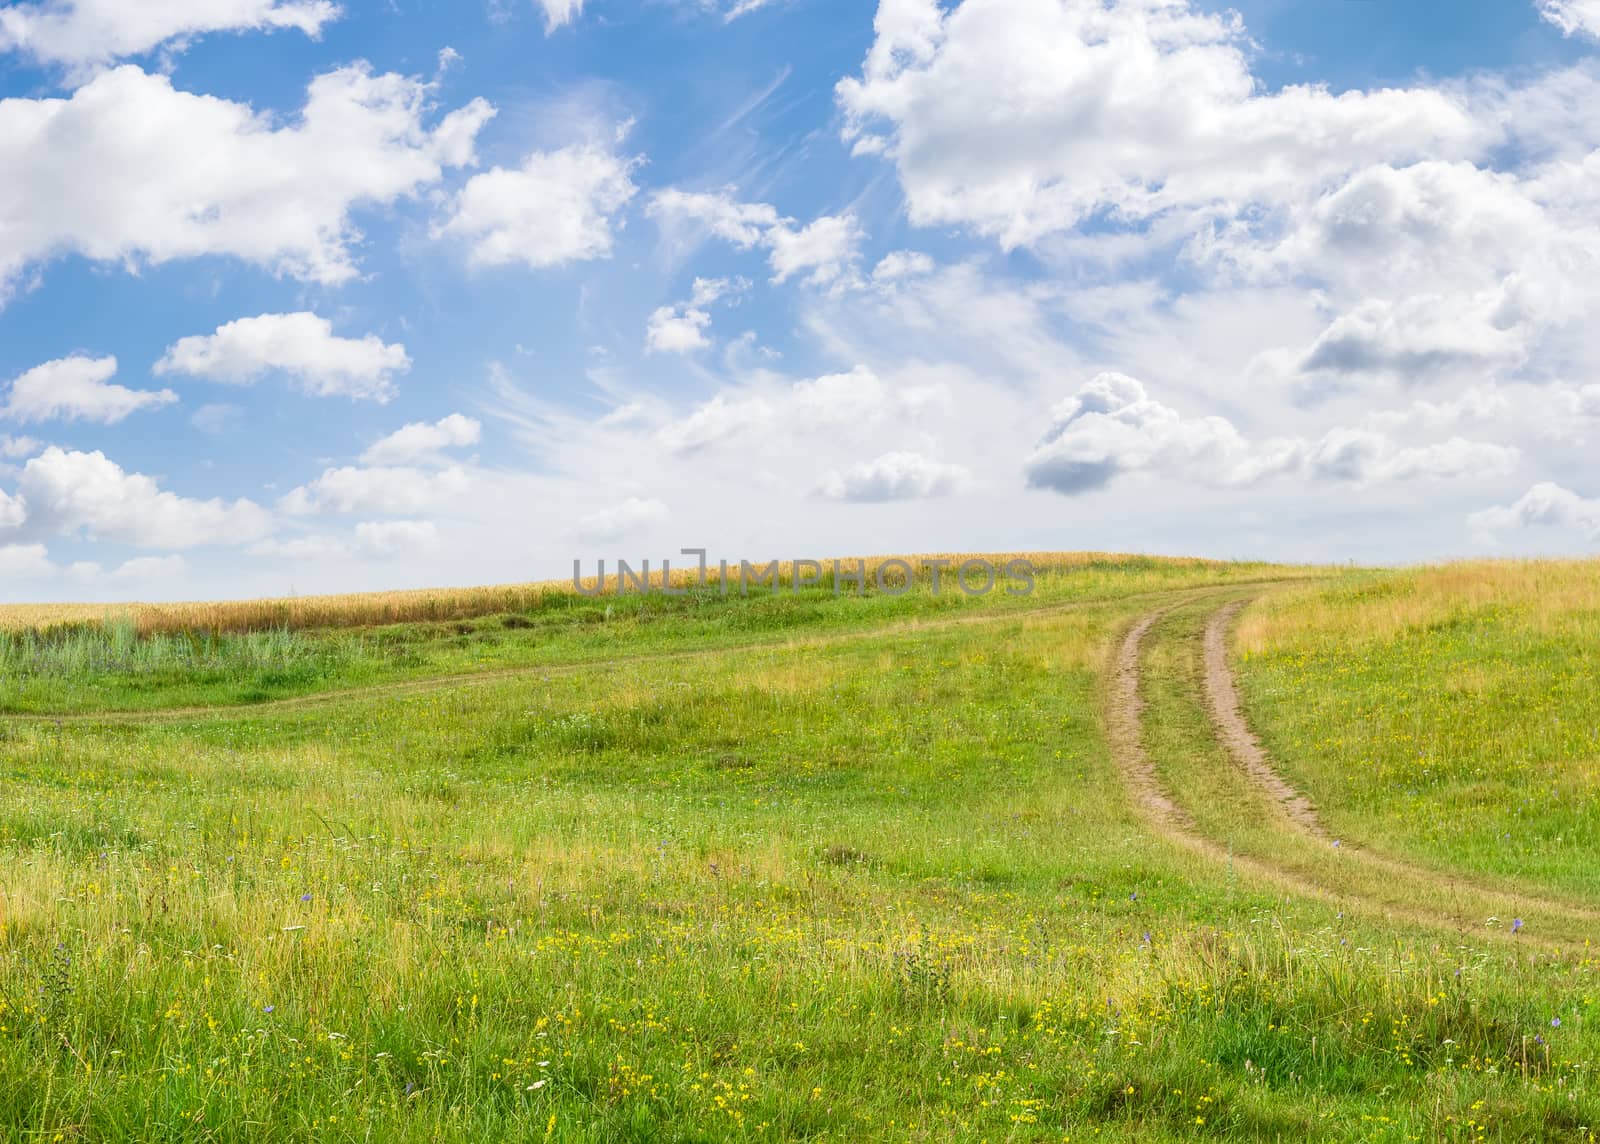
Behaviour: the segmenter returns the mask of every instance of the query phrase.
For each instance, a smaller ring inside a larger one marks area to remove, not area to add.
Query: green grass
[[[398,633],[359,633],[353,653],[299,693],[450,671],[480,655],[535,671],[447,687],[354,695],[329,703],[117,723],[10,721],[0,747],[0,1137],[35,1140],[1285,1140],[1573,1140],[1599,1119],[1591,963],[1519,948],[1492,934],[1450,935],[1296,895],[1199,857],[1149,828],[1120,785],[1104,732],[1105,665],[1131,619],[1197,588],[1274,575],[1261,569],[1185,571],[1133,567],[1060,582],[1031,601],[935,608],[924,598],[706,603],[487,634],[409,632],[414,661],[390,663],[372,649]],[[1147,686],[1150,752],[1187,804],[1218,795],[1227,763],[1203,750],[1189,643],[1202,611],[1184,607],[1154,635]],[[106,708],[246,701],[245,644],[214,654],[221,680],[189,685],[170,661],[141,692],[136,658],[83,677],[39,672],[29,703]],[[1270,852],[1281,839],[1257,815],[1218,805],[1196,827]]]
[[[1384,573],[1320,591],[1296,607],[1300,620],[1284,630],[1277,646],[1244,659],[1242,681],[1260,733],[1270,749],[1341,831],[1447,870],[1474,871],[1600,903],[1594,865],[1600,837],[1600,566],[1590,564],[1540,569],[1536,583],[1523,566],[1487,567],[1449,593],[1441,593],[1432,572]],[[1369,618],[1404,608],[1404,621],[1371,626]]]
[[[0,712],[18,714],[142,711],[193,705],[244,705],[335,690],[461,674],[605,662],[621,657],[734,648],[789,639],[844,634],[891,622],[931,621],[1157,591],[1178,584],[1240,582],[1306,573],[1254,564],[1201,564],[1126,556],[1061,569],[1041,567],[1031,596],[1010,596],[999,586],[991,595],[968,597],[946,585],[938,595],[930,591],[926,572],[915,590],[897,596],[872,590],[858,596],[850,585],[772,591],[752,584],[746,596],[709,587],[678,596],[627,594],[594,598],[553,591],[523,611],[441,623],[416,623],[366,629],[134,635],[131,621],[67,625],[43,632],[0,632]]]

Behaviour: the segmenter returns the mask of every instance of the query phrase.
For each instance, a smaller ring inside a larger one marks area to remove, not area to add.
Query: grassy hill
[[[802,592],[615,597],[496,590],[399,613],[361,597],[287,618],[271,607],[35,617],[0,639],[0,1123],[17,1138],[84,1140],[1575,1140],[1600,1124],[1591,936],[1600,935],[1595,792],[1600,693],[1593,670],[1600,599],[1596,564],[1480,565],[1384,572],[1066,555],[1045,559],[1032,596]]]

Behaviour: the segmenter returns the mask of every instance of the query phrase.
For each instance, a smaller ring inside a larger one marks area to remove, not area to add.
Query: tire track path
[[[1474,939],[1513,940],[1507,931],[1482,928],[1483,918],[1524,914],[1540,923],[1514,939],[1516,945],[1551,953],[1581,947],[1600,932],[1600,911],[1575,903],[1531,896],[1502,886],[1492,886],[1352,848],[1339,850],[1335,867],[1318,867],[1306,844],[1326,849],[1330,842],[1311,803],[1282,778],[1246,724],[1226,654],[1226,635],[1244,600],[1222,588],[1206,595],[1225,597],[1208,625],[1207,642],[1219,648],[1208,660],[1206,700],[1211,727],[1227,756],[1278,809],[1276,826],[1286,845],[1269,853],[1237,851],[1205,833],[1192,812],[1174,799],[1146,745],[1146,649],[1166,618],[1195,601],[1178,601],[1144,614],[1126,631],[1110,666],[1107,705],[1107,735],[1114,764],[1138,812],[1157,837],[1211,864],[1221,865],[1277,889],[1340,907]],[[1304,860],[1296,863],[1291,854],[1297,849]],[[1216,674],[1215,698],[1209,679]]]
[[[964,626],[1029,620],[1094,607],[1113,607],[1122,603],[1155,598],[1186,598],[1219,590],[1215,584],[1194,587],[1154,589],[1122,596],[1091,596],[1043,605],[932,619],[912,618],[845,632],[815,635],[788,633],[776,638],[741,643],[523,665],[373,683],[251,703],[231,703],[129,710],[0,713],[0,720],[26,724],[105,725],[153,724],[202,720],[236,721],[376,699],[399,698],[523,679],[559,678],[588,671],[705,659],[739,653],[820,648],[889,637],[945,630]],[[1307,581],[1305,577],[1235,581],[1231,586],[1267,587]]]
[[[1240,599],[1228,602],[1208,619],[1204,638],[1204,674],[1208,710],[1217,735],[1230,757],[1265,795],[1277,803],[1288,823],[1303,835],[1327,844],[1335,840],[1308,799],[1287,781],[1248,724],[1236,678],[1229,657],[1229,638],[1236,620],[1247,601]],[[1394,874],[1416,879],[1440,889],[1466,889],[1485,894],[1502,894],[1514,900],[1520,907],[1600,923],[1600,909],[1528,892],[1478,876],[1457,873],[1377,852],[1360,845],[1349,848],[1351,857]]]

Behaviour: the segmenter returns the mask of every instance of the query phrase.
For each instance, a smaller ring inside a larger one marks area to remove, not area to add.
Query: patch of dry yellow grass
[[[0,604],[0,630],[19,631],[131,618],[142,634],[185,631],[243,631],[366,627],[409,622],[452,622],[537,608],[547,597],[574,595],[572,579],[469,588],[415,590],[251,600],[147,604]],[[954,567],[967,559],[987,559],[1001,571],[1012,560],[1030,560],[1037,571],[1060,571],[1137,557],[1096,552],[1012,552],[1004,553],[930,553],[838,558],[845,572],[853,572],[864,562],[869,581],[885,563],[901,559],[919,568],[932,560],[946,560]],[[1160,558],[1157,562],[1175,569],[1217,566],[1217,562],[1193,558]],[[688,586],[697,579],[698,570],[674,560],[673,585]],[[795,578],[795,562],[780,562],[779,580],[786,583]],[[616,589],[616,565],[608,560],[606,590]],[[659,588],[662,580],[659,561],[652,561],[651,584]],[[730,590],[737,590],[739,568],[736,562],[729,569]],[[596,578],[589,574],[581,584],[586,591],[597,589]],[[753,562],[754,573],[767,572],[765,562]],[[709,572],[714,581],[719,569],[712,563]],[[582,571],[592,571],[594,563],[586,560]],[[831,572],[832,558],[822,563]]]
[[[1575,613],[1600,611],[1600,560],[1504,560],[1463,562],[1378,573],[1352,581],[1309,586],[1268,595],[1249,607],[1238,627],[1237,646],[1249,655],[1294,643],[1308,632],[1339,632],[1351,643],[1380,642],[1462,612],[1496,606],[1516,607],[1533,629],[1547,629],[1564,623]]]

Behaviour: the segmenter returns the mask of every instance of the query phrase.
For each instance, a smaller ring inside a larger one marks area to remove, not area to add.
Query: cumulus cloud
[[[1277,476],[1367,484],[1423,478],[1446,479],[1507,473],[1520,458],[1516,448],[1458,438],[1426,445],[1401,446],[1378,430],[1336,427],[1314,442],[1299,438],[1276,438],[1252,444],[1228,420],[1218,417],[1186,418],[1176,410],[1150,397],[1141,381],[1120,374],[1104,372],[1054,408],[1051,427],[1037,448],[1025,458],[1023,468],[1029,485],[1072,496],[1099,490],[1123,474],[1146,471],[1217,486],[1244,486]]]
[[[760,242],[768,231],[779,223],[781,217],[775,207],[764,203],[744,203],[735,199],[730,190],[711,192],[687,192],[672,187],[655,192],[645,212],[657,222],[668,239],[675,245],[683,245],[690,241],[697,231],[703,231],[743,249],[748,249]]]
[[[272,373],[281,374],[300,390],[315,396],[337,396],[386,402],[394,396],[393,375],[409,370],[411,361],[403,344],[386,344],[375,334],[356,339],[334,336],[331,322],[310,312],[267,314],[226,323],[213,334],[185,337],[169,348],[154,370],[157,375],[184,374],[226,384],[249,385]]]
[[[1304,470],[1311,478],[1355,482],[1364,484],[1420,478],[1445,479],[1506,474],[1514,468],[1520,455],[1516,448],[1487,442],[1475,442],[1456,437],[1443,442],[1402,448],[1381,433],[1365,429],[1339,428],[1331,431],[1305,451]]]
[[[2,544],[0,548],[0,577],[7,581],[20,580],[47,580],[59,571],[50,559],[46,546],[42,544]],[[0,493],[0,508],[3,508],[4,493]],[[0,516],[1,524],[4,516]]]
[[[704,333],[711,321],[711,315],[707,310],[681,303],[676,305],[656,308],[647,319],[646,346],[649,353],[686,353],[710,347],[711,343]]]
[[[1141,381],[1111,371],[1097,376],[1052,410],[1052,424],[1039,445],[1026,457],[1023,467],[1029,485],[1071,496],[1103,488],[1121,473],[1152,469],[1164,469],[1204,475],[1218,483],[1238,483],[1292,466],[1297,454],[1286,449],[1274,464],[1251,463],[1251,448],[1230,422],[1217,416],[1186,420],[1175,410],[1149,397]]]
[[[43,449],[43,444],[34,438],[28,437],[15,437],[8,435],[0,435],[0,457],[10,460],[21,459],[34,455]]]
[[[685,454],[702,450],[750,433],[779,427],[802,434],[866,427],[901,418],[909,418],[943,398],[943,391],[935,386],[889,386],[872,370],[859,366],[848,373],[827,375],[783,387],[767,386],[720,393],[685,417],[672,421],[658,430],[657,439],[670,453]]]
[[[273,522],[269,512],[249,500],[191,499],[161,489],[155,478],[127,472],[100,452],[80,452],[51,447],[27,462],[17,480],[17,493],[10,510],[0,503],[0,521],[15,515],[16,505],[25,507],[25,528],[43,534],[82,535],[91,540],[118,542],[147,548],[172,549],[247,543],[271,533]]]
[[[1585,497],[1563,486],[1550,482],[1540,482],[1512,504],[1494,507],[1472,514],[1468,519],[1469,526],[1485,534],[1539,526],[1550,526],[1576,530],[1592,542],[1600,542],[1600,500]]]
[[[940,463],[913,452],[892,452],[844,470],[829,473],[818,490],[821,496],[835,500],[868,503],[920,499],[947,495],[962,490],[971,483],[971,473],[964,467]]]
[[[409,424],[373,444],[362,455],[363,464],[374,466],[389,466],[422,463],[444,463],[443,450],[468,447],[478,444],[481,438],[482,423],[457,413],[430,424],[423,422]]]
[[[1464,389],[1582,376],[1600,366],[1588,333],[1600,319],[1600,196],[1595,192],[1600,123],[1575,109],[1596,103],[1600,74],[1590,62],[1529,79],[1480,76],[1454,83],[1334,94],[1323,87],[1263,85],[1249,71],[1250,44],[1237,16],[1206,13],[1189,0],[886,0],[877,7],[876,38],[860,72],[836,89],[848,136],[861,153],[878,153],[895,165],[913,223],[958,227],[1071,264],[1074,276],[1106,275],[1102,296],[1137,291],[1122,273],[1141,259],[1160,259],[1141,308],[1108,309],[1083,289],[1067,289],[1081,317],[1120,347],[1133,373],[1164,330],[1178,335],[1202,308],[1264,315],[1223,349],[1204,347],[1215,370],[1192,384],[1219,388],[1241,374],[1294,405],[1402,386]],[[1545,13],[1570,30],[1583,3],[1548,0]],[[1254,361],[1226,362],[1236,348],[1253,342]],[[874,285],[905,282],[892,263]]]
[[[695,278],[690,301],[658,308],[647,319],[646,348],[650,353],[686,353],[709,347],[711,343],[704,333],[711,323],[710,306],[731,292],[746,290],[750,284],[745,280]]]
[[[1461,153],[1477,145],[1483,132],[1466,111],[1442,91],[1419,89],[1335,94],[1305,85],[1266,92],[1249,71],[1242,28],[1235,16],[1200,13],[1184,0],[970,0],[944,9],[937,0],[893,0],[879,5],[875,38],[860,75],[840,81],[836,94],[846,117],[845,135],[859,153],[880,153],[895,163],[914,224],[967,225],[1011,248],[1069,228],[1099,211],[1127,223],[1168,212],[1278,202],[1306,185],[1373,162]]]
[[[64,64],[75,68],[143,54],[164,45],[182,45],[206,33],[295,29],[313,38],[319,37],[324,25],[340,17],[340,7],[326,0],[48,0],[32,3],[17,3],[0,9],[0,51],[20,51],[42,62]]]
[[[391,74],[375,75],[363,64],[315,77],[300,115],[282,123],[241,103],[175,90],[170,79],[128,65],[100,74],[66,99],[0,99],[0,242],[0,292],[31,264],[72,252],[98,262],[133,265],[210,255],[232,256],[294,278],[323,283],[343,282],[357,273],[350,247],[359,236],[350,215],[361,206],[390,203],[440,181],[444,169],[472,162],[476,133],[494,112],[482,99],[448,114],[430,128],[429,88],[422,81]]]
[[[808,283],[823,286],[838,279],[851,267],[858,255],[858,248],[865,235],[854,216],[847,213],[839,216],[822,216],[800,229],[781,224],[769,230],[765,240],[771,248],[770,261],[774,273],[773,282],[781,283],[797,274],[806,274]]]
[[[82,561],[63,566],[53,562],[44,543],[0,545],[0,578],[44,583],[64,578],[79,584],[118,587],[152,584],[170,584],[188,574],[188,564],[181,556],[135,557],[110,570],[96,562]]]
[[[533,152],[518,169],[495,168],[471,178],[452,203],[449,218],[434,228],[435,237],[457,238],[468,244],[470,262],[478,266],[523,265],[539,269],[611,256],[615,216],[638,191],[630,176],[638,160],[619,157],[610,147],[585,143],[550,152]]]
[[[1559,27],[1565,36],[1582,35],[1600,39],[1600,0],[1537,0],[1540,13],[1543,18]]]
[[[1207,235],[1198,255],[1227,260],[1231,268],[1253,279],[1292,278],[1316,267],[1339,284],[1377,283],[1390,290],[1425,291],[1443,275],[1467,278],[1473,291],[1495,284],[1526,265],[1529,243],[1543,247],[1559,230],[1533,187],[1517,175],[1483,169],[1468,161],[1425,160],[1401,167],[1383,162],[1360,168],[1326,186],[1310,185],[1308,195],[1291,205],[1280,231],[1258,234],[1247,228],[1229,227]]]
[[[1426,379],[1455,365],[1517,361],[1524,351],[1525,343],[1516,329],[1496,324],[1495,315],[1503,313],[1503,296],[1498,292],[1463,306],[1460,299],[1437,295],[1415,296],[1396,303],[1374,298],[1339,316],[1310,347],[1300,367],[1303,374],[1328,373],[1340,375],[1386,373],[1411,381]]]
[[[1467,162],[1421,162],[1402,169],[1378,164],[1286,211],[1269,237],[1246,227],[1229,227],[1199,236],[1189,249],[1197,261],[1221,273],[1264,284],[1318,283],[1332,319],[1300,357],[1297,371],[1303,385],[1314,391],[1380,379],[1427,383],[1457,377],[1481,381],[1519,371],[1541,359],[1545,340],[1568,325],[1576,329],[1591,322],[1600,299],[1591,268],[1600,262],[1600,234],[1591,182],[1581,189],[1563,184],[1564,161],[1533,176],[1483,170]]]
[[[24,524],[28,518],[28,509],[26,503],[22,498],[13,496],[0,488],[0,529],[14,529]]]
[[[436,471],[404,466],[366,467],[346,466],[327,470],[315,480],[293,490],[280,499],[278,507],[289,515],[373,513],[396,516],[405,516],[428,510],[461,497],[471,489],[473,483],[463,468],[455,466]]]
[[[745,250],[758,245],[767,249],[774,282],[780,283],[802,273],[811,285],[828,285],[840,279],[855,265],[865,233],[852,213],[820,216],[802,227],[769,204],[739,202],[726,190],[714,192],[687,192],[669,188],[654,194],[646,212],[656,220],[669,244],[680,247],[689,245],[697,235],[713,235]]]
[[[578,519],[575,530],[580,538],[591,541],[611,540],[665,523],[671,519],[670,509],[661,501],[653,498],[630,497],[620,503]]]
[[[26,423],[57,419],[114,424],[141,410],[159,408],[177,402],[177,395],[170,390],[135,390],[109,382],[118,369],[116,357],[93,358],[75,356],[45,363],[31,369],[14,380],[2,413],[9,418]]]

